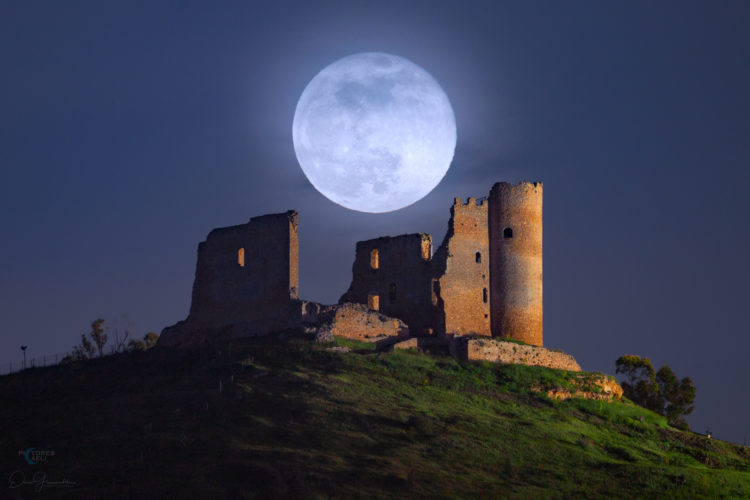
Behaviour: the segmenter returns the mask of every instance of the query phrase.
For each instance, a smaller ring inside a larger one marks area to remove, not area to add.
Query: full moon
[[[358,53],[338,60],[326,67],[309,82],[298,101],[292,127],[295,153],[302,170],[315,188],[331,201],[352,210],[375,213],[390,212],[413,204],[428,194],[444,177],[452,161],[456,142],[456,129],[454,113],[448,98],[436,80],[422,68],[402,57],[384,53]]]

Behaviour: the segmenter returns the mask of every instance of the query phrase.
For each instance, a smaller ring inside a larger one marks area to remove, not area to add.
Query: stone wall
[[[515,343],[492,338],[479,338],[455,337],[451,344],[451,353],[460,359],[469,360],[477,360],[513,364],[521,364],[574,371],[582,371],[573,356],[565,353],[551,350],[542,347]]]
[[[339,300],[340,305],[347,302],[368,305],[388,316],[400,318],[408,325],[412,335],[422,335],[434,328],[435,307],[430,300],[430,285],[432,240],[428,234],[404,234],[396,237],[387,236],[357,243],[354,263],[352,269],[353,278],[348,290]],[[375,307],[373,297],[377,297],[377,307]]]
[[[159,343],[163,345],[196,345],[212,337],[232,338],[243,336],[260,335],[287,328],[299,321],[296,302],[298,294],[298,261],[297,212],[290,212],[255,217],[245,224],[213,230],[199,246],[190,312],[187,319],[163,330]]]
[[[485,200],[478,203],[475,198],[469,198],[467,203],[463,204],[460,198],[456,198],[452,207],[448,231],[433,260],[433,301],[438,307],[441,316],[437,323],[439,333],[462,335],[490,335],[489,269],[488,212]]]
[[[432,257],[425,249],[431,247],[431,236],[422,233],[374,239],[357,243],[352,282],[348,290],[338,301],[365,304],[388,315],[402,319],[408,324],[413,336],[438,335],[476,335],[506,337],[535,345],[542,345],[542,184],[523,182],[518,185],[499,183],[493,186],[488,199],[478,200],[470,197],[465,205],[459,197],[454,200],[446,236]]]

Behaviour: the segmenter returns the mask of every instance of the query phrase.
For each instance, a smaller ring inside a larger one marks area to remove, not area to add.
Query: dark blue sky
[[[202,3],[20,2],[0,3],[0,363],[18,359],[22,342],[31,356],[66,351],[98,316],[142,336],[186,317],[198,245],[212,228],[242,223],[256,215],[293,209],[300,211],[301,296],[308,299],[334,303],[349,284],[355,241],[388,234],[429,231],[438,245],[446,231],[452,197],[484,196],[495,181],[543,180],[544,184],[545,345],[572,353],[585,369],[613,373],[615,359],[624,352],[650,356],[656,365],[669,364],[679,376],[691,375],[698,389],[693,429],[742,443],[750,434],[748,302],[750,183],[750,2],[335,2]],[[399,212],[379,215],[351,212],[328,201],[309,184],[296,163],[290,134],[296,101],[309,80],[328,63],[358,51],[384,51],[406,57],[429,71],[446,90],[456,113],[458,141],[454,163],[444,180],[427,198]]]

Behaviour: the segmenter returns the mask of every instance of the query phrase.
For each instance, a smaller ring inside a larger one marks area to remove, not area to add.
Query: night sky
[[[187,317],[198,245],[212,228],[240,224],[257,215],[296,209],[300,214],[300,297],[331,304],[348,288],[356,241],[387,235],[429,231],[437,248],[445,233],[453,197],[485,196],[495,181],[544,181],[544,344],[573,354],[585,370],[614,373],[616,357],[628,353],[649,356],[657,368],[666,363],[680,376],[691,376],[697,387],[696,411],[689,419],[694,430],[741,443],[750,441],[748,286],[750,279],[750,196],[750,3],[743,1],[701,2],[332,2],[204,3],[17,2],[0,3],[0,374],[21,357],[20,344],[28,345],[28,357],[67,351],[99,316],[139,337]],[[433,193],[406,209],[381,215],[352,212],[327,200],[310,185],[297,164],[290,135],[297,98],[315,73],[338,58],[361,51],[382,51],[408,58],[434,75],[452,102],[459,136],[452,167]]]

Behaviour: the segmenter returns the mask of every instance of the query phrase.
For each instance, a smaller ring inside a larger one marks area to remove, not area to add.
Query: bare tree
[[[113,341],[112,352],[116,353],[125,351],[126,344],[130,331],[124,328],[121,334],[120,328],[116,327],[113,330]]]

